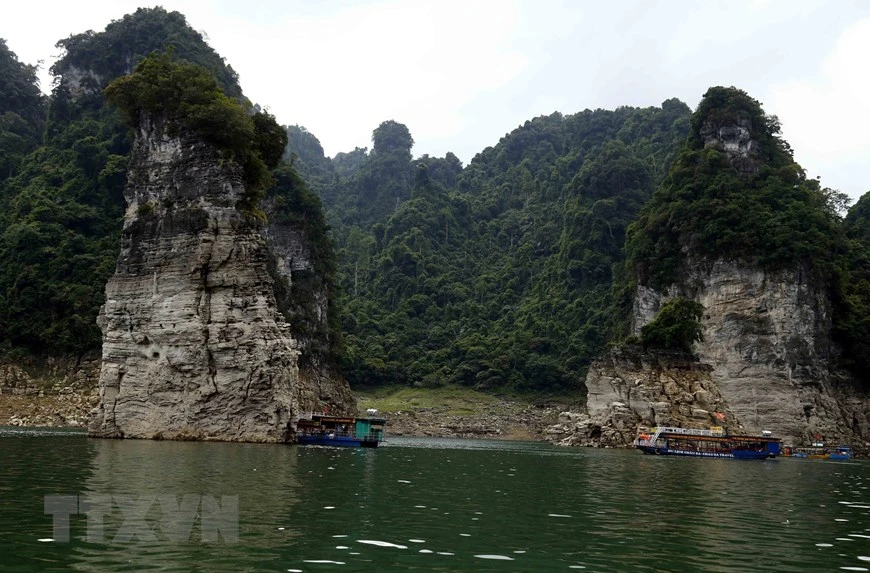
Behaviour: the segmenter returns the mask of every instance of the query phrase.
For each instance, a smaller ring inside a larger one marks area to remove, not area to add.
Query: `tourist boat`
[[[851,447],[842,445],[833,448],[825,446],[823,442],[814,442],[810,447],[789,447],[785,448],[786,454],[794,458],[811,459],[824,459],[838,461],[844,461],[852,459],[853,453]]]
[[[640,428],[634,445],[645,454],[686,456],[711,458],[762,459],[775,457],[781,453],[782,439],[772,437],[768,431],[763,431],[761,436],[727,434],[722,427],[714,426],[708,430],[673,427],[658,427],[651,430]]]
[[[304,445],[317,445],[376,448],[384,439],[385,418],[377,417],[376,413],[365,417],[354,417],[332,416],[325,414],[312,414],[298,421],[297,426],[297,443]]]

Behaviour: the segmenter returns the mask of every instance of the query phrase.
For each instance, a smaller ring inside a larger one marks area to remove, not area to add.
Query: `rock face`
[[[0,359],[0,394],[11,395],[25,395],[29,396],[79,392],[90,392],[96,388],[100,369],[100,357],[93,355],[83,356],[57,356],[39,360],[31,358],[18,360]]]
[[[741,173],[745,175],[758,171],[759,163],[756,157],[758,142],[752,139],[752,121],[747,118],[739,118],[725,123],[719,123],[707,121],[701,126],[699,135],[705,147],[716,146],[724,150],[731,164]]]
[[[831,341],[831,307],[824,287],[816,282],[805,268],[772,273],[718,260],[707,268],[700,264],[687,265],[694,273],[685,283],[693,287],[667,289],[668,295],[640,286],[635,299],[633,328],[636,334],[651,319],[667,299],[677,295],[692,298],[702,304],[705,310],[702,322],[704,340],[695,347],[701,362],[710,366],[712,378],[741,424],[749,431],[770,430],[793,444],[809,443],[816,434],[832,440],[856,441],[866,438],[868,424],[864,400],[848,390],[839,373],[831,372],[829,365],[837,352]]]
[[[702,320],[703,341],[694,346],[698,362],[633,351],[615,352],[593,363],[587,377],[588,397],[587,412],[563,414],[560,426],[553,427],[552,436],[564,443],[603,445],[625,445],[634,438],[636,425],[675,425],[698,428],[716,424],[752,433],[769,430],[789,444],[806,445],[820,437],[829,443],[842,441],[866,450],[870,436],[870,401],[845,374],[830,370],[838,351],[832,341],[832,310],[828,288],[803,265],[774,272],[732,261],[699,259],[686,250],[681,282],[659,290],[638,285],[633,304],[632,331],[636,336],[669,299],[678,296],[698,301],[704,308]],[[703,145],[722,150],[733,167],[748,180],[764,163],[759,142],[753,139],[753,128],[763,132],[745,113],[709,114],[697,133]],[[724,419],[710,415],[717,411]]]
[[[654,426],[665,425],[706,428],[712,425],[722,425],[732,429],[739,429],[739,424],[713,378],[711,367],[700,362],[693,356],[680,353],[643,352],[639,347],[616,348],[592,363],[586,380],[587,392],[587,412],[562,412],[558,423],[547,431],[549,439],[563,445],[609,447],[626,446],[636,438],[637,426]]]
[[[665,301],[677,295],[700,301],[705,310],[702,322],[704,341],[696,345],[696,356],[647,352],[632,347],[614,350],[591,365],[586,381],[588,396],[586,412],[564,412],[558,424],[549,430],[551,440],[568,445],[620,446],[632,443],[638,426],[670,425],[699,428],[722,425],[733,431],[756,433],[768,429],[789,444],[806,445],[821,435],[828,443],[845,442],[866,450],[870,436],[870,400],[845,376],[829,369],[836,349],[831,342],[831,307],[823,287],[814,281],[805,268],[771,273],[720,260],[710,265],[687,264],[692,271],[683,288],[673,285],[663,292],[640,286],[634,300],[633,333],[652,320]]]
[[[329,315],[329,301],[326,284],[315,268],[309,241],[304,228],[300,225],[285,221],[279,216],[273,216],[273,209],[267,207],[270,223],[263,229],[277,275],[276,279],[285,282],[285,288],[277,294],[279,307],[285,310],[291,323],[294,338],[300,351],[298,397],[298,405],[301,413],[321,411],[325,407],[332,413],[340,415],[357,415],[356,401],[346,381],[330,364],[329,349],[330,342]],[[304,291],[306,295],[301,297],[298,291]]]
[[[291,441],[298,409],[298,350],[277,308],[267,264],[267,247],[258,222],[235,208],[244,191],[240,169],[211,146],[185,133],[169,135],[163,121],[144,117],[137,132],[125,195],[128,206],[125,217],[121,251],[115,274],[106,286],[106,301],[99,318],[104,338],[99,386],[100,402],[88,424],[91,436],[271,442]]]

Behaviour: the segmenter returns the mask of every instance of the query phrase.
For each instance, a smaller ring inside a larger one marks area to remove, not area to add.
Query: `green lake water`
[[[98,440],[70,431],[0,429],[0,571],[170,571],[391,572],[395,571],[616,572],[870,571],[870,481],[865,460],[842,462],[785,459],[753,461],[653,457],[631,450],[567,449],[531,442],[393,438],[377,450],[242,444]],[[69,542],[56,537],[52,515],[45,513],[46,495],[82,499],[109,498],[116,504],[102,518],[99,542],[85,515],[69,516]],[[185,529],[171,530],[159,504],[142,501],[169,496],[181,503],[185,496],[203,501]],[[204,508],[206,498],[220,500],[224,520],[214,543],[205,539],[215,526]],[[138,501],[138,513],[132,517],[127,505]],[[131,539],[130,522],[140,527]]]

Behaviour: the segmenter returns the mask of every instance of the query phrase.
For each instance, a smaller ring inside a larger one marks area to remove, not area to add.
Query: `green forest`
[[[251,195],[245,208],[259,218],[303,222],[331,301],[327,353],[354,387],[389,385],[461,385],[481,390],[538,393],[583,392],[588,365],[610,345],[626,341],[631,300],[638,283],[659,287],[679,283],[691,261],[725,258],[771,269],[805,267],[832,295],[835,338],[843,349],[840,365],[862,375],[870,370],[870,193],[849,209],[845,196],[806,176],[781,136],[778,121],[745,92],[735,88],[711,87],[695,111],[675,98],[655,107],[584,110],[529,119],[464,165],[455,154],[413,156],[414,138],[406,126],[389,119],[373,128],[372,145],[327,157],[315,134],[298,125],[282,127],[244,96],[236,73],[178,13],[156,8],[139,10],[109,24],[104,31],[75,34],[57,43],[63,55],[50,69],[57,79],[49,96],[40,91],[34,66],[19,61],[11,46],[0,40],[0,353],[10,357],[96,353],[101,343],[95,320],[117,257],[124,205],[123,193],[136,113],[166,113],[232,154],[244,168]],[[689,350],[700,335],[698,303],[675,298],[640,335],[643,346]],[[705,129],[736,120],[745,121],[758,145],[752,165],[732,165],[719,147],[704,145]],[[283,310],[295,329],[310,329],[305,285],[294,285],[300,302]]]

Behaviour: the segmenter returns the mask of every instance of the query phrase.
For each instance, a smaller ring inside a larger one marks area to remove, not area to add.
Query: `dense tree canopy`
[[[287,144],[287,133],[268,112],[257,111],[252,117],[238,101],[225,95],[214,76],[205,68],[185,61],[173,60],[171,52],[153,53],[144,58],[130,74],[117,78],[106,87],[105,94],[110,102],[120,108],[131,125],[138,126],[143,114],[168,119],[171,130],[181,128],[189,130],[228,153],[243,168],[247,190],[258,200],[263,195],[257,194],[273,182],[268,170],[278,166]]]
[[[838,214],[829,201],[834,192],[821,188],[817,180],[807,179],[803,169],[794,162],[787,146],[778,136],[779,122],[763,113],[759,103],[737,88],[710,88],[692,118],[692,131],[663,184],[629,230],[627,252],[635,270],[643,283],[658,287],[680,282],[686,274],[684,266],[690,258],[738,260],[768,268],[786,268],[805,261],[818,268],[829,267],[831,253],[840,251],[842,235]],[[735,160],[735,154],[718,145],[705,145],[702,131],[715,134],[730,121],[749,127],[749,137],[759,144],[749,147],[748,155]]]
[[[730,259],[771,269],[805,267],[833,293],[835,335],[845,351],[843,361],[859,372],[870,371],[870,203],[865,195],[843,220],[845,197],[807,178],[779,133],[779,122],[742,90],[714,86],[706,93],[694,115],[680,100],[668,99],[659,107],[557,113],[528,120],[465,165],[454,155],[412,157],[413,139],[407,126],[390,119],[373,129],[372,146],[326,157],[318,139],[301,126],[280,127],[272,116],[245,101],[235,73],[175,11],[140,9],[97,32],[73,35],[57,44],[65,52],[52,68],[57,80],[48,102],[39,92],[34,67],[23,63],[0,40],[0,350],[36,353],[87,352],[100,345],[95,319],[117,253],[131,131],[143,114],[158,114],[210,141],[243,166],[251,194],[243,207],[257,213],[262,204],[272,225],[290,225],[310,239],[314,269],[285,282],[274,272],[281,310],[319,356],[343,354],[343,370],[353,384],[460,384],[483,389],[509,389],[539,392],[579,390],[590,361],[626,333],[629,305],[636,280],[658,288],[680,282],[690,261]],[[674,298],[642,333],[644,345],[689,350],[700,335],[698,304]],[[344,312],[330,315],[327,325],[315,318],[326,292],[332,311],[340,301]],[[738,154],[721,143],[727,136],[741,139]]]
[[[645,348],[651,347],[672,350],[678,350],[691,353],[695,342],[703,340],[701,321],[703,314],[703,306],[698,302],[681,297],[677,297],[665,303],[652,321],[641,328],[641,342]]]
[[[848,242],[839,264],[839,282],[835,291],[836,301],[834,321],[837,340],[845,347],[847,365],[864,377],[865,384],[870,385],[867,375],[870,371],[870,191],[862,196],[849,212],[844,222]]]
[[[40,91],[36,75],[37,67],[19,62],[15,53],[8,48],[6,41],[0,38],[0,182],[16,173],[24,157],[40,144],[45,117],[45,99]]]
[[[123,191],[132,135],[121,114],[106,103],[101,90],[114,79],[133,70],[148,53],[165,51],[171,44],[176,59],[206,68],[208,73],[186,68],[179,89],[184,95],[208,84],[205,94],[216,94],[215,76],[224,92],[243,101],[235,74],[178,13],[146,8],[111,23],[104,32],[78,34],[58,43],[65,53],[52,68],[56,80],[46,114],[36,81],[34,67],[19,63],[3,42],[0,51],[0,100],[5,107],[0,110],[0,162],[14,154],[18,166],[0,176],[0,350],[41,354],[98,350],[101,336],[95,320],[103,300],[105,283],[115,268],[124,206]],[[274,158],[283,150],[284,133],[267,113],[251,118],[244,112],[246,135],[254,156]],[[27,144],[22,150],[3,134],[8,111],[25,123]],[[238,109],[238,100],[222,96],[227,109]],[[156,92],[145,90],[139,95],[144,99]],[[195,118],[208,127],[208,116]]]
[[[622,246],[627,226],[648,198],[688,131],[690,111],[683,103],[671,99],[660,108],[585,111],[570,117],[559,114],[532,119],[474,158],[465,169],[456,156],[410,158],[412,139],[404,126],[386,121],[374,131],[374,151],[343,172],[337,165],[348,165],[346,156],[336,157],[336,178],[323,195],[341,251],[339,275],[345,296],[346,372],[353,383],[463,384],[483,388],[510,388],[532,391],[580,388],[588,362],[603,349],[620,318],[613,310],[612,274],[622,272]]]

